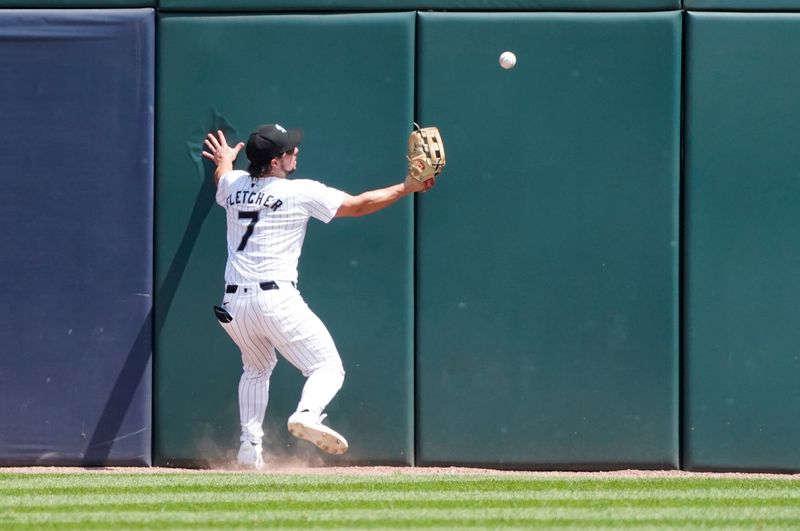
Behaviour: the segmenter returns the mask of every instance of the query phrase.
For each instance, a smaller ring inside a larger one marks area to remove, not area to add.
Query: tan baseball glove
[[[443,141],[440,133],[437,127],[429,127],[421,128],[415,123],[415,130],[409,135],[407,156],[408,162],[408,174],[419,181],[423,182],[440,174],[446,163]]]

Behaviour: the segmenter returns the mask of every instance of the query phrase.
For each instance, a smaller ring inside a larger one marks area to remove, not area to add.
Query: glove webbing
[[[422,129],[419,129],[420,134],[424,136],[424,140],[422,143],[423,151],[433,167],[436,174],[439,174],[443,165],[441,161],[442,159],[442,149],[438,135],[434,134],[426,128]]]

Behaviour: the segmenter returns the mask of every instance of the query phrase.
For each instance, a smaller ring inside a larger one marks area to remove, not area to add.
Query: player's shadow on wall
[[[211,110],[212,115],[209,127],[198,127],[186,143],[187,153],[193,164],[197,175],[202,181],[190,216],[180,243],[162,283],[157,290],[155,321],[156,337],[160,334],[180,283],[200,234],[204,222],[216,201],[216,187],[212,179],[215,166],[201,155],[204,145],[203,143],[208,133],[222,130],[228,139],[236,138],[236,131],[233,127],[215,108]]]
[[[177,250],[162,283],[155,293],[156,311],[150,310],[133,344],[91,438],[82,465],[87,466],[106,466],[113,443],[117,440],[121,426],[142,379],[151,375],[152,371],[150,366],[151,354],[154,350],[153,338],[160,334],[195,245],[199,236],[203,222],[209,213],[215,201],[214,186],[209,175],[203,182],[198,193],[188,224]],[[147,455],[147,463],[151,463],[151,456]],[[124,464],[114,461],[115,466]]]
[[[147,465],[151,464],[151,457],[149,453],[141,456],[131,456],[115,459],[113,463],[109,462],[110,451],[115,442],[141,434],[147,438],[145,448],[150,449],[150,426],[146,425],[130,433],[119,435],[123,422],[138,391],[144,393],[151,393],[151,379],[152,371],[151,364],[152,342],[152,305],[143,322],[120,372],[113,386],[108,400],[100,416],[96,427],[89,441],[88,446],[81,464],[85,466],[107,466],[111,465],[124,466]],[[149,408],[150,402],[146,397],[142,402]]]
[[[109,456],[114,443],[119,437],[119,431],[143,378],[149,377],[152,373],[150,361],[154,346],[153,339],[160,333],[200,233],[203,221],[209,213],[215,201],[214,185],[209,175],[203,182],[199,191],[185,232],[163,281],[156,291],[154,299],[156,303],[155,318],[152,308],[148,313],[133,344],[89,442],[85,457],[82,462],[82,466],[99,466],[141,464],[115,461],[109,464]],[[146,463],[151,464],[151,455],[146,455]]]
[[[203,222],[208,215],[215,202],[215,187],[209,174],[202,184],[197,197],[186,229],[168,270],[157,292],[155,329],[156,337],[160,334],[181,281],[202,228]]]
[[[85,456],[81,463],[83,466],[134,465],[151,464],[153,457],[149,454],[138,459],[132,458],[108,462],[114,442],[138,433],[119,435],[120,428],[144,378],[153,378],[151,361],[154,350],[154,338],[160,334],[177,290],[201,231],[203,223],[215,203],[215,186],[212,180],[213,166],[200,155],[206,132],[223,130],[229,138],[235,138],[235,131],[226,119],[213,109],[212,126],[204,131],[200,128],[186,143],[188,152],[202,181],[183,236],[163,281],[154,294],[154,303],[141,326],[88,444]],[[141,428],[146,433],[151,434],[151,425]],[[151,385],[149,390],[152,397],[155,385]]]

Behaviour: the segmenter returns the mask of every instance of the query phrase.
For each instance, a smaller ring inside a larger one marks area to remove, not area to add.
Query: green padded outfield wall
[[[419,201],[418,221],[417,352],[417,463],[425,465],[460,464],[557,469],[670,468],[678,467],[678,234],[681,42],[681,12],[628,14],[487,14],[421,13],[419,26],[418,105],[420,122],[439,125],[447,142],[448,165],[437,187]],[[497,57],[507,49],[519,57],[515,69],[501,70]]]
[[[358,11],[432,9],[448,10],[529,11],[642,11],[680,9],[682,0],[160,0],[159,5],[163,10],[190,11],[206,10],[211,11],[309,11]]]
[[[689,470],[761,470],[800,471],[800,423],[796,422],[800,401],[800,225],[800,152],[797,133],[800,120],[800,14],[755,14],[691,13],[688,17],[687,54],[685,173],[686,184],[685,315],[685,382],[684,465]]]
[[[232,140],[242,140],[261,123],[276,122],[305,129],[296,176],[317,179],[351,193],[396,184],[405,175],[405,143],[413,121],[414,13],[263,16],[164,16],[159,19],[157,153],[157,269],[155,462],[163,464],[233,459],[238,446],[237,386],[241,368],[239,352],[215,321],[211,309],[222,297],[225,258],[225,212],[214,203],[209,164],[200,159],[201,142],[208,129],[223,128]],[[312,219],[301,260],[299,286],[307,302],[328,326],[342,355],[347,376],[342,390],[327,410],[333,425],[348,437],[352,450],[344,457],[323,461],[320,452],[306,442],[290,440],[285,421],[297,404],[304,379],[281,357],[272,379],[266,426],[265,452],[273,456],[334,463],[349,462],[404,464],[413,463],[413,267],[412,263],[413,199],[408,198],[386,210],[364,218],[333,220],[328,226]]]
[[[800,0],[684,0],[684,7],[688,10],[734,11],[796,11],[800,10]]]

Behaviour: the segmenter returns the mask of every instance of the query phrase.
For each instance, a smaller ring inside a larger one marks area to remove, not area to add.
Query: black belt
[[[259,283],[260,288],[264,291],[276,289],[280,289],[276,282],[272,281],[263,282]],[[234,293],[238,290],[239,286],[235,284],[228,284],[225,289],[225,293],[230,294]]]

